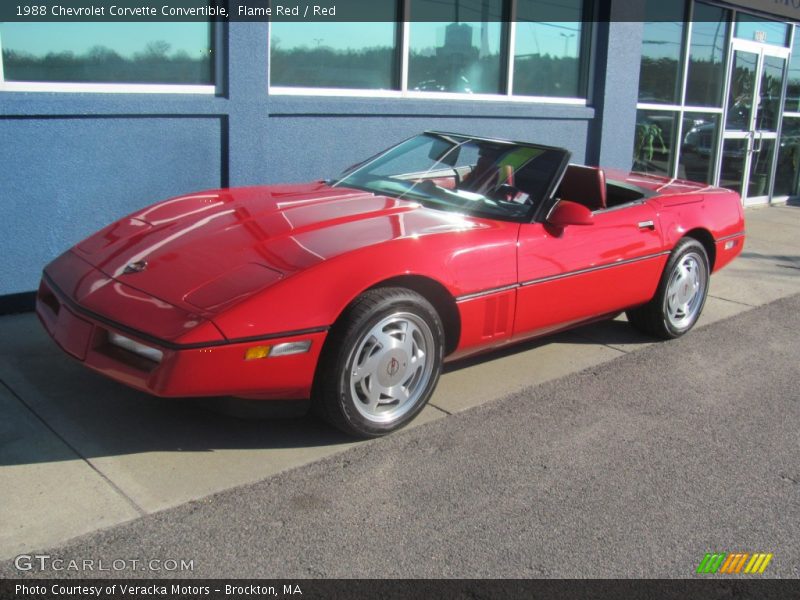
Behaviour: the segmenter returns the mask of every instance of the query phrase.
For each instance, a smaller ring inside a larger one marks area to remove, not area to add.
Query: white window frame
[[[496,102],[563,104],[579,106],[587,106],[587,100],[582,98],[539,96],[528,96],[505,94],[475,94],[451,92],[441,92],[404,90],[365,89],[307,87],[270,86],[270,95],[297,96],[357,97],[370,98],[430,99],[447,100],[466,100]]]
[[[400,32],[400,89],[378,89],[278,86],[272,86],[270,70],[269,94],[279,96],[311,96],[410,99],[465,100],[484,102],[507,102],[566,105],[584,107],[588,105],[589,89],[587,84],[587,97],[551,96],[536,96],[513,94],[514,66],[514,50],[516,38],[516,8],[517,0],[510,0],[510,10],[511,20],[507,23],[508,27],[506,38],[506,65],[505,92],[497,94],[420,91],[408,90],[408,78],[410,23],[407,19],[398,24]],[[269,38],[270,42],[268,50],[271,54],[272,23],[269,22]],[[595,31],[593,27],[588,33],[594,41]],[[588,61],[591,57],[583,57],[579,55],[579,60],[584,59]]]
[[[221,64],[218,51],[214,53],[216,60],[214,66],[214,72],[216,83],[208,84],[163,84],[129,83],[54,82],[20,81],[6,81],[4,75],[2,48],[2,37],[0,37],[0,92],[43,92],[74,93],[129,94],[133,93],[146,94],[179,94],[214,95],[218,93],[221,79],[219,75]],[[221,29],[216,22],[211,21],[213,49],[222,49],[222,36]]]

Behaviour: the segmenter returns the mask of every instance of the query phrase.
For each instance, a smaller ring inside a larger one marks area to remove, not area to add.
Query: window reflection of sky
[[[765,39],[760,40],[773,45],[785,46],[786,44],[788,29],[788,25],[784,23],[766,20],[750,15],[740,15],[737,19],[734,36],[740,39],[755,40],[759,32],[765,34]]]
[[[654,59],[665,58],[673,59],[677,60],[680,52],[684,24],[681,22],[647,22],[644,26],[642,56]]]
[[[695,21],[692,28],[691,45],[691,57],[693,61],[722,61],[725,53],[725,43],[727,28],[726,20],[730,18],[730,13],[718,7],[697,3],[695,7]]]
[[[271,46],[282,50],[328,48],[337,51],[356,51],[368,48],[395,46],[395,24],[390,22],[360,23],[347,22],[329,23],[303,22],[276,22],[271,25]]]
[[[581,42],[581,22],[520,22],[517,26],[515,54],[518,56],[534,54],[577,58]]]
[[[446,29],[450,23],[436,23],[420,22],[411,24],[410,47],[411,52],[426,55],[434,55],[437,48],[445,47]],[[499,23],[463,22],[461,24],[471,28],[471,35],[470,46],[477,49],[481,48],[484,35],[486,39],[485,50],[490,54],[498,54],[500,49],[500,34],[501,28]]]
[[[49,53],[71,52],[77,55],[85,54],[94,47],[103,46],[115,51],[119,55],[129,58],[144,50],[148,44],[161,41],[170,44],[170,53],[185,52],[192,58],[207,56],[210,46],[210,24],[200,22],[146,23],[31,23],[16,22],[0,24],[0,37],[4,49],[43,57]]]
[[[795,112],[800,111],[800,35],[795,34],[791,58],[789,62],[788,73],[788,83],[785,110]]]

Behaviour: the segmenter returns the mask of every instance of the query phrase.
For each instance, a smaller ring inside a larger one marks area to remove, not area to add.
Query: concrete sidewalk
[[[64,356],[48,339],[32,314],[0,317],[0,507],[0,558],[60,543],[72,537],[266,477],[340,451],[355,444],[314,419],[246,421],[208,411],[193,403],[158,400],[101,378]],[[651,339],[638,335],[619,318],[448,367],[432,400],[414,426],[500,398],[528,386],[568,375],[654,343]],[[710,296],[699,325],[703,326],[800,291],[800,207],[753,208],[747,212],[748,239],[743,256],[712,279]],[[754,366],[758,365],[758,348],[753,349]]]

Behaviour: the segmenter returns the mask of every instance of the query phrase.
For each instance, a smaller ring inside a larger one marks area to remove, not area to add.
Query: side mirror
[[[566,200],[560,200],[547,218],[547,222],[553,226],[562,229],[569,225],[579,225],[584,226],[593,224],[593,213],[585,206],[578,203]]]

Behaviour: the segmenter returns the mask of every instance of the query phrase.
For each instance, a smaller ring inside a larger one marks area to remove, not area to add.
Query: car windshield
[[[394,147],[348,169],[333,185],[360,189],[382,195],[417,201],[429,207],[483,215],[498,219],[518,221],[529,220],[533,212],[552,191],[569,158],[567,150],[551,147],[476,138],[452,134],[428,132],[402,142]]]

